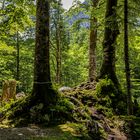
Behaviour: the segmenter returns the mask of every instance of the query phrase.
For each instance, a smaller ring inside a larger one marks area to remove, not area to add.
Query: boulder
[[[26,96],[24,92],[20,92],[16,94],[16,99],[21,99]]]
[[[64,86],[60,88],[57,90],[60,92],[67,92],[72,90],[72,88],[70,87]]]

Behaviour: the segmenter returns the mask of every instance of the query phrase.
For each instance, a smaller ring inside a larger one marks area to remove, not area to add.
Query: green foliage
[[[33,16],[35,15],[35,6],[33,1],[27,0],[21,1],[13,0],[15,1],[4,0],[0,6],[2,6],[0,12],[1,16],[0,21],[0,51],[1,49],[0,58],[0,72],[1,70],[0,77],[0,81],[4,79],[15,78],[16,78],[16,56],[17,52],[16,48],[17,42],[16,33],[19,32],[19,42],[20,63],[20,67],[19,69],[20,73],[19,82],[21,83],[19,87],[19,91],[30,92],[31,90],[33,70],[33,66],[32,62],[33,58],[32,42],[29,42],[29,39],[32,38],[30,31],[34,26]],[[24,62],[23,60],[24,57]]]
[[[79,46],[78,44],[71,44],[67,52],[67,59],[65,61],[65,65],[62,67],[64,68],[63,75],[65,75],[64,83],[69,86],[74,86],[84,81],[87,77],[87,53],[85,53],[87,49],[84,45]]]
[[[11,100],[10,101],[6,103],[4,102],[5,103],[0,102],[1,106],[0,104],[0,112],[2,113],[7,111],[11,106],[11,105],[15,103],[15,101],[13,99]]]
[[[34,46],[33,40],[29,40],[31,41],[27,42],[31,44],[29,45],[25,43],[20,43],[20,74],[19,78],[21,80],[17,82],[21,83],[19,85],[19,91],[23,91],[27,93],[31,92],[32,88],[33,72],[33,44]],[[8,43],[7,43],[3,41],[0,41],[0,75],[0,81],[7,79],[12,79],[16,77],[16,50],[13,44],[11,47]],[[1,87],[1,83],[0,85]]]
[[[15,54],[15,50],[13,46],[8,46],[5,42],[1,41],[0,42],[0,59],[1,57],[0,62],[0,81],[5,80],[3,79],[8,79],[13,78],[13,75],[12,70],[13,70],[12,66],[14,63],[14,57],[13,55]]]

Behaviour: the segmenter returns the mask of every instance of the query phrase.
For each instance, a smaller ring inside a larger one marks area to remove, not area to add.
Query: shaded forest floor
[[[31,125],[28,127],[23,127],[19,128],[13,127],[7,127],[0,125],[0,140],[92,140],[94,139],[86,136],[83,136],[82,131],[80,135],[80,131],[72,124],[73,125],[62,124],[64,125],[59,125],[54,127],[42,128],[35,125]],[[107,140],[112,140],[110,139],[115,138],[117,140],[127,140],[126,136],[122,133],[121,133],[116,129],[115,129],[111,132],[110,130],[110,134],[108,136]],[[95,138],[94,140],[101,140],[96,138]]]
[[[33,126],[18,128],[5,128],[1,126],[0,131],[0,140],[69,140],[69,139],[73,140],[77,140],[81,139],[77,137],[69,131],[73,131],[72,129],[68,130],[67,129],[69,128],[66,128],[62,125],[56,127],[48,128],[41,128],[34,125],[31,125]],[[63,126],[66,129],[64,130],[63,131]]]

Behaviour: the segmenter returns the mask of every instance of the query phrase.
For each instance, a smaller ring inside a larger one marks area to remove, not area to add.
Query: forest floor
[[[19,128],[5,128],[2,126],[0,126],[0,140],[79,140],[79,138],[78,138],[72,134],[69,131],[65,130],[64,132],[63,127],[65,126],[61,125],[56,127],[46,128],[41,128],[37,126],[33,125],[32,126]]]
[[[71,127],[67,124],[62,124],[64,125],[59,125],[54,127],[42,128],[35,125],[31,125],[27,127],[11,127],[3,125],[0,125],[0,140],[82,140],[92,140],[91,138],[87,137],[81,137],[80,133],[78,134],[73,127]],[[116,129],[112,129],[113,131],[108,134],[108,136],[107,140],[111,140],[113,138],[117,140],[127,140],[126,136],[123,135],[125,134],[120,134],[120,132]]]
[[[98,130],[99,128],[103,134],[104,132],[106,139],[107,140],[113,140],[111,139],[120,140],[127,140],[127,136],[126,135],[123,131],[123,127],[125,122],[118,116],[114,116],[114,115],[115,114],[111,114],[110,109],[100,105],[97,101],[101,99],[97,97],[95,92],[96,84],[95,82],[91,83],[87,82],[80,85],[72,89],[71,91],[69,90],[61,93],[65,99],[64,101],[68,101],[73,104],[74,108],[74,112],[76,116],[80,115],[80,120],[82,117],[82,119],[87,121],[87,125],[91,120],[88,118],[93,118],[94,122],[92,125],[91,132],[94,127],[96,130],[96,123],[98,128]],[[75,123],[75,124],[71,122],[53,127],[51,127],[43,128],[36,125],[28,125],[28,127],[20,127],[22,128],[14,127],[10,127],[4,124],[8,124],[5,122],[1,121],[0,126],[0,140],[80,140],[80,139],[85,140],[89,140],[89,136],[87,139],[87,131],[85,134],[85,130],[91,128],[80,124],[83,124],[81,123]],[[65,100],[68,98],[70,100]],[[82,127],[87,127],[86,129]],[[112,117],[109,116],[113,115]],[[86,120],[89,119],[88,121]],[[84,135],[84,139],[83,138]]]

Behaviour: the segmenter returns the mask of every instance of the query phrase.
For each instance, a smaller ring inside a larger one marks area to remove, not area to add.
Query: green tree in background
[[[130,71],[129,56],[129,52],[128,37],[128,1],[126,0],[124,2],[124,49],[125,59],[124,57],[125,63],[125,70],[126,74],[127,90],[127,109],[128,115],[132,115],[133,113],[132,97],[131,92],[131,84]]]
[[[31,1],[12,1],[4,0],[3,3],[2,10],[0,11],[1,15],[0,30],[1,38],[0,36],[1,41],[2,41],[7,44],[7,48],[8,50],[8,46],[12,46],[15,48],[16,52],[11,54],[13,57],[12,61],[12,65],[9,69],[10,72],[12,73],[9,79],[12,79],[13,78],[20,82],[20,85],[17,92],[22,90],[25,92],[29,92],[30,88],[28,87],[31,86],[32,79],[30,75],[25,74],[26,72],[27,71],[32,75],[30,72],[32,72],[31,68],[27,69],[24,67],[27,67],[32,64],[28,63],[26,63],[26,64],[28,64],[23,66],[23,62],[25,64],[25,61],[28,62],[28,61],[21,59],[22,58],[24,57],[27,49],[27,46],[23,47],[24,42],[25,42],[29,39],[24,35],[27,34],[27,30],[32,27],[34,26],[33,21],[31,17],[34,13],[34,3]],[[2,79],[7,79],[6,75],[2,75]],[[28,51],[32,50],[28,46],[29,50]],[[22,72],[23,67],[25,68],[26,70],[23,70]],[[32,59],[32,55],[29,55],[30,57]],[[1,66],[4,67],[4,66],[5,65]],[[30,46],[29,44],[27,45]],[[24,72],[24,77],[23,75]]]
[[[67,35],[65,33],[64,17],[64,9],[63,9],[61,0],[56,1],[51,3],[51,10],[50,15],[51,19],[50,23],[51,29],[51,37],[50,35],[51,41],[50,45],[51,47],[51,60],[52,70],[51,69],[52,78],[53,82],[57,83],[59,86],[62,82],[62,78],[63,80],[62,73],[63,72],[62,65],[62,59],[64,48],[66,48],[67,44],[66,43],[66,39]]]

